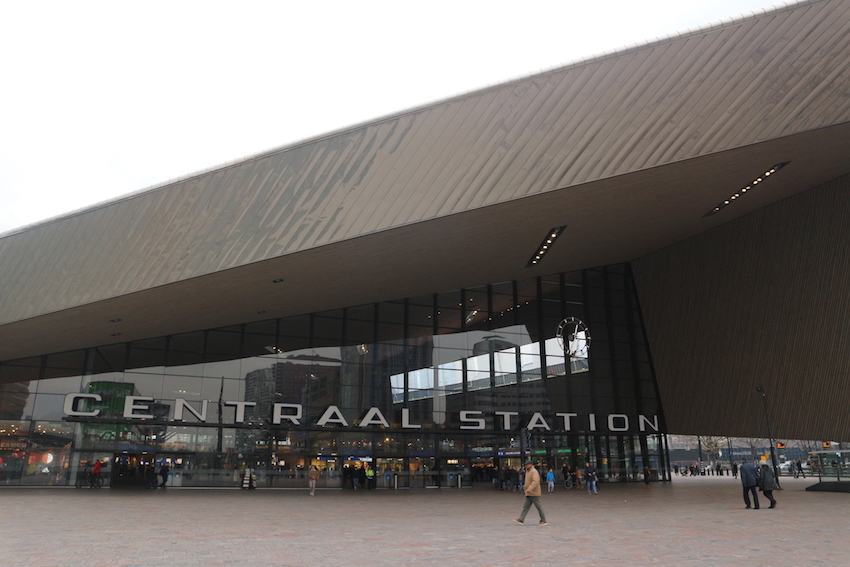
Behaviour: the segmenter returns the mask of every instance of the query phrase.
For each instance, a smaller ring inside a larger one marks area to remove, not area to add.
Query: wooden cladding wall
[[[673,433],[767,437],[765,413],[758,386],[765,386],[768,413],[775,438],[840,440],[850,438],[850,302],[850,176],[845,176],[635,261],[633,265],[668,425]]]

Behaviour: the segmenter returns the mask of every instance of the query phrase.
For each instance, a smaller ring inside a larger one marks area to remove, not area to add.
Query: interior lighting
[[[533,255],[526,265],[526,268],[534,266],[540,263],[545,255],[551,248],[556,240],[567,226],[563,226],[557,227],[550,229]]]
[[[702,218],[714,215],[731,203],[733,201],[743,196],[743,194],[754,189],[758,185],[766,181],[766,178],[774,174],[780,169],[790,163],[786,161],[777,164],[773,166],[751,182],[740,189],[711,210],[704,214]]]

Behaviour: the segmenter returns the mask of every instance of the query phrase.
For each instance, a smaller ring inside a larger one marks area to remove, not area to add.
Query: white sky
[[[2,2],[0,13],[0,233],[249,155],[402,110],[529,74],[578,59],[772,6],[779,0],[586,0],[536,1],[468,0],[323,2],[182,0],[135,2],[50,0],[31,2]]]

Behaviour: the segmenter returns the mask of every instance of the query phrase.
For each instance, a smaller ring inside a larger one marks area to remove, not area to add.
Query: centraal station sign
[[[463,410],[458,412],[459,428],[463,430],[485,430],[488,416],[493,420],[494,427],[506,431],[514,431],[519,426],[529,430],[561,432],[629,432],[636,424],[639,431],[659,431],[658,416],[615,414],[604,415],[558,412],[548,415],[534,411],[524,424],[520,420],[520,412],[500,411],[490,412]],[[353,426],[337,405],[329,405],[313,424],[304,423],[302,404],[286,403],[273,403],[272,408],[272,423],[276,425],[285,424],[295,426],[303,425],[349,427]],[[65,396],[64,409],[65,416],[92,418],[100,416],[102,410],[96,406],[103,401],[102,395],[94,393],[70,393]],[[127,420],[140,421],[160,419],[151,412],[156,399],[146,396],[125,396],[122,417]],[[207,422],[209,400],[202,400],[197,408],[184,399],[176,398],[171,418],[174,422],[184,422],[188,413],[203,424]],[[358,419],[354,420],[354,427],[362,428],[380,426],[387,428],[392,427],[378,407],[371,407]],[[223,401],[221,406],[234,408],[236,425],[245,423],[246,408],[256,407],[257,403],[248,401]],[[411,423],[409,408],[401,408],[400,425],[402,429],[422,429],[423,423]],[[80,408],[84,401],[90,409],[85,410]]]

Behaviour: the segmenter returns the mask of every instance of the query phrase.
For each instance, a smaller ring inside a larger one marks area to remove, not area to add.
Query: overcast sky
[[[3,2],[0,12],[0,233],[85,207],[223,163],[391,113],[550,68],[592,55],[769,7],[777,0],[511,1],[492,0],[323,2],[179,0],[136,2],[46,1]]]

